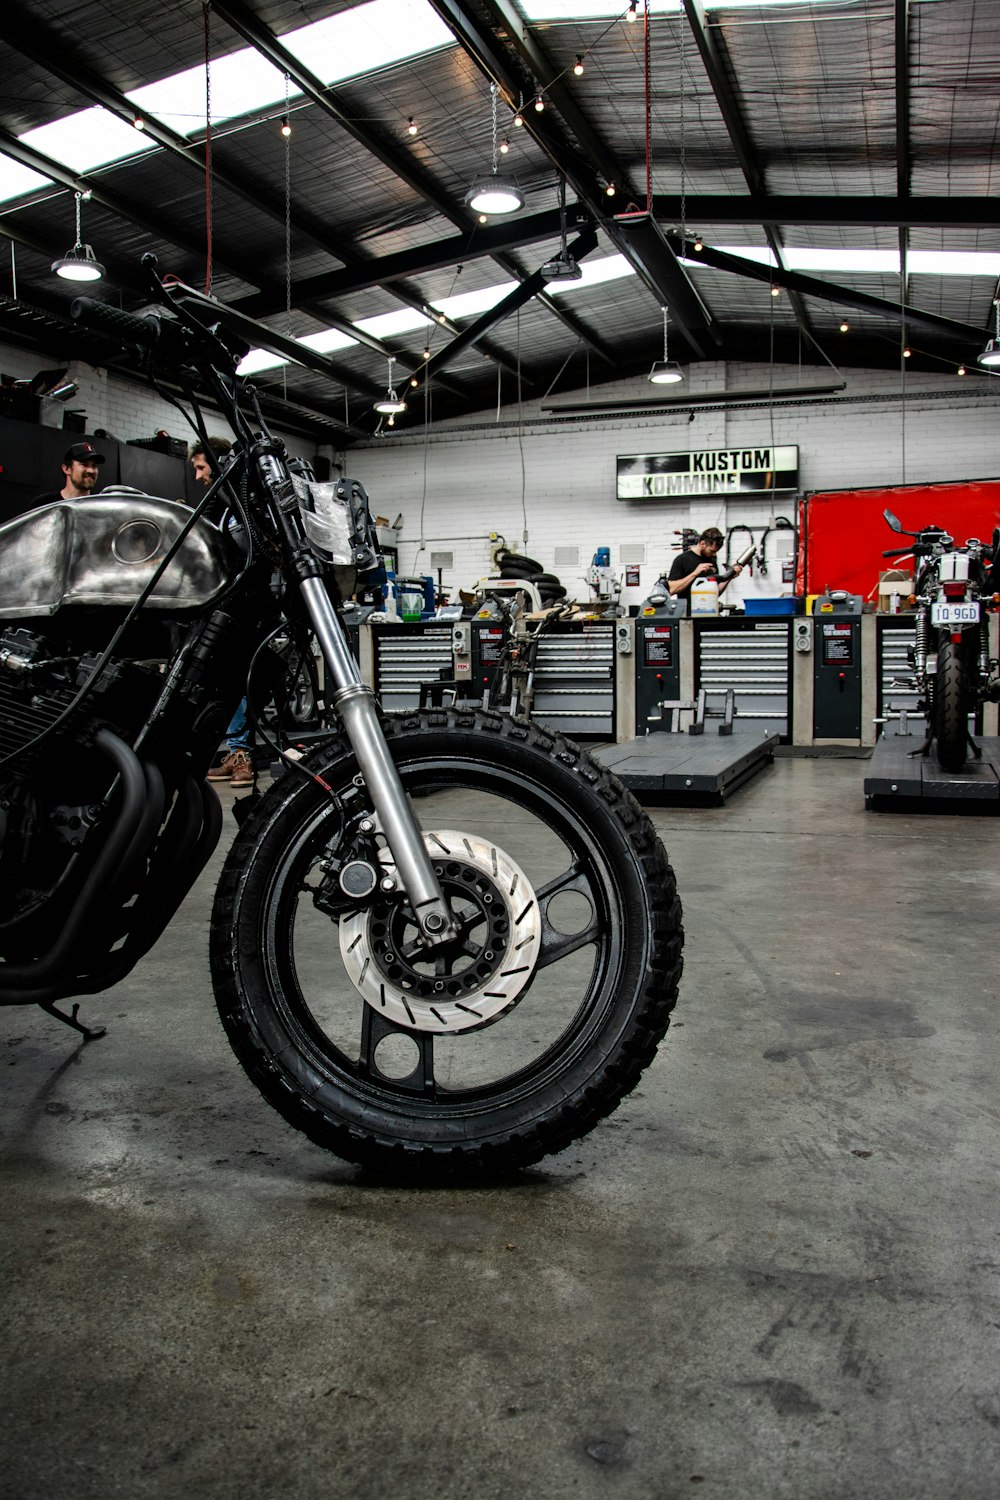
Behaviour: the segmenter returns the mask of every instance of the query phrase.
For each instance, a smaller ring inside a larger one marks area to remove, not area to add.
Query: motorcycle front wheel
[[[968,750],[969,679],[962,644],[955,645],[949,632],[942,632],[939,640],[934,698],[935,733],[938,761],[943,769],[950,772],[960,771],[966,762]]]
[[[651,823],[620,783],[569,740],[506,716],[458,708],[396,715],[384,719],[386,738],[460,929],[455,941],[424,953],[406,899],[394,886],[391,854],[380,849],[375,893],[351,904],[329,900],[331,876],[348,852],[345,832],[365,821],[367,797],[347,741],[329,740],[302,764],[317,780],[289,772],[266,793],[239,831],[220,880],[212,921],[212,973],[218,1006],[230,1043],[251,1080],[285,1119],[322,1147],[370,1168],[419,1178],[503,1172],[530,1164],[590,1131],[633,1088],[667,1029],[681,971],[681,911],[672,871]],[[348,884],[366,882],[353,863]]]

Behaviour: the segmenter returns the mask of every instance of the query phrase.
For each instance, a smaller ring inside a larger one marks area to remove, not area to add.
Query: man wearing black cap
[[[719,576],[715,561],[724,539],[722,532],[715,527],[704,530],[693,546],[681,552],[673,562],[667,581],[670,594],[690,600],[692,586],[698,577],[705,575],[715,578]],[[742,565],[736,564],[724,580],[720,581],[718,591],[720,596],[731,580],[742,572]]]
[[[63,490],[44,493],[34,498],[30,507],[36,508],[63,500],[70,501],[89,497],[93,492],[98,479],[99,467],[105,460],[105,456],[101,454],[88,442],[80,442],[70,446],[65,453],[61,467],[65,476]]]

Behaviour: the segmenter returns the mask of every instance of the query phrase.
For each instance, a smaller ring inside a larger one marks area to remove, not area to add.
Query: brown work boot
[[[232,753],[233,764],[230,784],[235,787],[254,785],[254,771],[252,757],[250,751],[245,749],[240,749]]]
[[[227,782],[231,780],[237,761],[238,757],[247,753],[246,751],[229,751],[220,764],[209,770],[206,779],[211,782]]]

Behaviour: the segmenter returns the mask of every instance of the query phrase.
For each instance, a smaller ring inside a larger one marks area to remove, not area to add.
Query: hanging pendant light
[[[995,310],[996,320],[994,337],[988,341],[984,350],[978,357],[979,364],[989,368],[1000,366],[1000,300],[994,298],[993,305]]]
[[[51,271],[65,279],[78,282],[89,282],[101,279],[105,273],[105,268],[97,259],[91,246],[82,242],[81,221],[81,205],[83,194],[76,190],[76,239],[72,248],[63,256],[51,264]]]
[[[406,401],[397,394],[392,382],[392,374],[395,356],[388,356],[388,383],[386,395],[374,403],[374,410],[378,413],[392,417],[406,411]]]
[[[678,362],[669,360],[668,351],[668,310],[666,306],[662,307],[663,318],[663,359],[656,361],[653,365],[648,378],[649,382],[655,384],[668,384],[680,382],[685,378],[683,372]]]
[[[497,115],[498,89],[495,82],[491,82],[492,156],[492,171],[476,178],[465,196],[465,205],[481,215],[502,215],[517,212],[525,207],[525,199],[513,176],[500,176],[498,172],[499,155]]]

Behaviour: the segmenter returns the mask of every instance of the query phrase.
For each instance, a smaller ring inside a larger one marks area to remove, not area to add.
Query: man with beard
[[[89,442],[79,442],[66,449],[61,467],[66,480],[61,490],[43,493],[31,501],[32,508],[48,505],[61,500],[72,501],[89,497],[94,491],[99,475],[99,466],[105,462],[105,456],[101,454]]]

